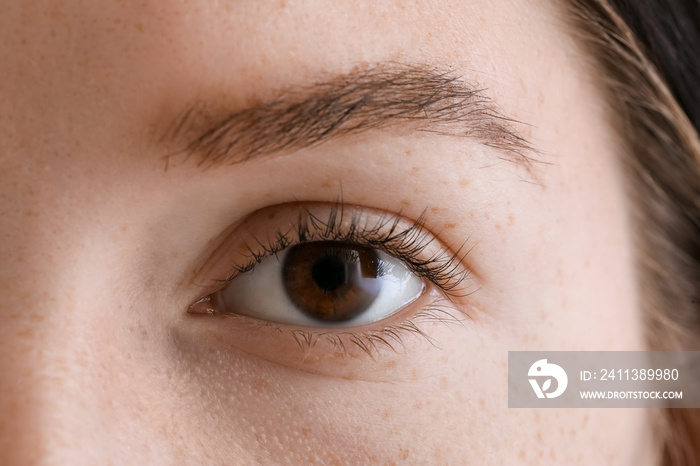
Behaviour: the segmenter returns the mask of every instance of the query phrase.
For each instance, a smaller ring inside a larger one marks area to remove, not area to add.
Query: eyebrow
[[[335,76],[315,84],[282,90],[273,99],[247,108],[221,111],[219,102],[199,100],[189,105],[164,131],[161,140],[174,141],[179,149],[167,156],[197,156],[197,164],[201,166],[231,165],[277,154],[292,152],[316,146],[333,139],[372,130],[402,127],[406,130],[469,138],[499,151],[500,158],[530,165],[537,150],[516,129],[515,124],[520,122],[505,115],[488,95],[487,90],[447,70],[421,65],[387,64]]]

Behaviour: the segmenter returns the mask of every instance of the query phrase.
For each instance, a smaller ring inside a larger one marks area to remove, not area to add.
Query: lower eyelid
[[[334,330],[296,327],[282,324],[277,324],[245,316],[216,316],[199,319],[195,318],[194,326],[211,340],[231,350],[261,359],[274,364],[311,373],[347,378],[368,377],[373,379],[385,377],[389,380],[408,378],[416,357],[424,357],[427,349],[439,351],[440,341],[435,336],[436,331],[442,327],[467,328],[470,324],[470,318],[446,299],[436,290],[432,290],[398,313],[378,323],[355,328]],[[378,372],[375,367],[381,361],[380,367],[390,364],[394,369],[391,374]]]

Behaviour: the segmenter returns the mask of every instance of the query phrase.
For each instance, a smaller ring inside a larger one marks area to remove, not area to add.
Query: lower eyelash
[[[348,354],[345,344],[346,340],[351,344],[356,346],[371,357],[382,348],[397,352],[399,348],[405,349],[404,336],[411,335],[426,340],[433,346],[438,347],[434,339],[420,328],[420,324],[428,322],[437,322],[447,325],[457,325],[464,326],[464,319],[459,319],[450,313],[438,307],[429,307],[419,312],[412,318],[398,324],[385,327],[379,330],[359,333],[325,334],[318,334],[315,338],[324,338],[344,354]],[[304,349],[312,349],[314,335],[309,337],[303,339],[303,343],[296,338],[298,344]]]
[[[227,315],[227,317],[235,317],[243,319],[256,327],[263,327],[272,328],[281,334],[288,334],[296,343],[302,351],[310,351],[320,343],[325,341],[329,343],[344,356],[348,355],[349,347],[357,347],[373,359],[376,353],[383,349],[397,352],[405,347],[405,337],[410,336],[425,340],[435,347],[439,348],[435,340],[421,328],[422,325],[435,322],[449,326],[457,325],[463,327],[468,318],[459,318],[438,303],[433,303],[420,311],[411,318],[397,324],[386,326],[378,330],[359,332],[344,331],[340,332],[319,331],[308,329],[287,329],[275,322],[259,321],[254,322],[245,316]]]
[[[266,257],[278,254],[292,245],[315,241],[335,241],[359,244],[366,247],[376,248],[402,261],[410,271],[432,283],[440,289],[451,299],[464,297],[470,294],[462,285],[469,276],[469,270],[460,267],[470,250],[464,251],[464,244],[454,253],[442,251],[425,258],[425,251],[434,240],[425,227],[426,218],[425,212],[407,228],[399,228],[403,218],[399,215],[388,214],[380,216],[373,225],[367,221],[363,222],[359,214],[352,215],[348,225],[344,226],[346,207],[341,201],[332,206],[326,219],[322,219],[311,212],[309,208],[305,208],[294,226],[286,231],[278,231],[265,241],[254,237],[255,247],[245,245],[249,253],[248,262],[234,267],[234,272],[219,283],[227,284],[241,274],[249,272]]]

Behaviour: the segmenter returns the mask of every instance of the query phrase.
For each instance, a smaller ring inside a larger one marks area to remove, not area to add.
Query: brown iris
[[[373,249],[349,243],[324,241],[300,244],[291,248],[285,258],[283,266],[283,282],[287,295],[300,311],[315,319],[325,322],[341,322],[350,320],[365,311],[380,293],[382,281],[378,279],[381,261]]]

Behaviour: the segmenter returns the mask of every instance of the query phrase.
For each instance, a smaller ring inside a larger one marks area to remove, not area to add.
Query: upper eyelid
[[[223,245],[214,252],[212,260],[216,262],[229,260],[233,261],[227,272],[217,272],[219,276],[204,286],[210,293],[220,289],[239,275],[253,269],[262,259],[280,252],[293,244],[309,241],[332,240],[351,242],[377,248],[403,261],[411,271],[433,283],[452,300],[463,298],[479,288],[462,286],[465,282],[474,283],[472,270],[465,265],[465,259],[470,250],[466,248],[466,241],[455,251],[445,246],[427,229],[425,212],[414,221],[399,214],[353,205],[347,205],[340,201],[335,203],[322,203],[318,202],[283,204],[262,209],[250,215],[227,235]],[[267,225],[280,213],[287,221],[286,227],[279,226],[280,221],[275,229]],[[227,238],[237,234],[245,238],[234,241]],[[250,227],[251,223],[263,232],[256,232]]]

